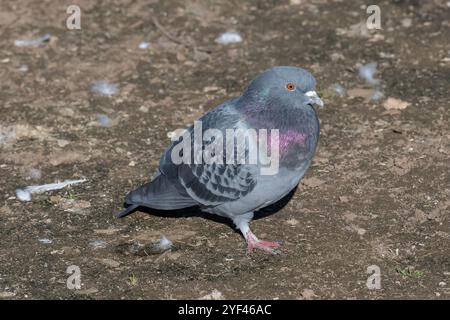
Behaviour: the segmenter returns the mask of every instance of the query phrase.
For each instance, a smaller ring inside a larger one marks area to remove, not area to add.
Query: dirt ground
[[[394,299],[403,298],[450,299],[450,125],[450,1],[376,1],[381,10],[381,30],[366,30],[366,1],[327,1],[323,0],[259,1],[104,0],[44,1],[17,0],[0,2],[0,298],[13,299],[170,299],[212,297],[230,299]],[[190,212],[178,217],[139,212],[120,220],[112,215],[121,209],[125,193],[150,179],[173,130],[184,127],[222,101],[239,95],[251,79],[266,68],[277,65],[301,66],[313,72],[326,105],[319,113],[322,125],[321,137],[314,163],[288,203],[276,213],[254,221],[251,226],[260,238],[284,241],[280,255],[246,254],[244,239],[227,224]],[[30,202],[19,201],[16,188],[84,177],[88,181],[56,191],[34,194]],[[370,100],[373,88],[358,76],[358,65],[377,61],[376,79],[381,80],[382,99]],[[81,30],[66,29],[67,5],[78,4],[81,9]],[[117,95],[102,96],[91,91],[92,83],[104,80],[118,85]],[[68,266],[78,266],[81,273],[81,289],[67,289]],[[223,46],[214,40],[225,31],[239,31],[243,42]],[[163,235],[174,242],[174,249],[159,254],[147,249]],[[380,267],[381,289],[367,289],[368,266]],[[49,33],[50,39],[38,46],[18,46],[15,40],[35,38]],[[333,88],[337,83],[348,91],[341,97]],[[137,48],[141,41],[150,42],[148,49]]]

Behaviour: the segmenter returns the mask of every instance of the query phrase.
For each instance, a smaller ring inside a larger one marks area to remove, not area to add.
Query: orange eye
[[[295,89],[295,85],[291,82],[290,82],[286,84],[286,88],[291,91]]]

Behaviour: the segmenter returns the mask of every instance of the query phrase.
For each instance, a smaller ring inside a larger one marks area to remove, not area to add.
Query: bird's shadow
[[[233,223],[229,218],[223,217],[217,215],[202,211],[200,207],[195,206],[192,207],[174,210],[161,210],[150,208],[144,207],[140,207],[136,210],[142,212],[152,215],[160,217],[171,218],[178,218],[199,217],[227,225],[237,232]],[[271,215],[281,210],[290,200],[293,196],[297,188],[296,186],[291,192],[281,199],[274,203],[255,212],[254,217],[254,221]]]

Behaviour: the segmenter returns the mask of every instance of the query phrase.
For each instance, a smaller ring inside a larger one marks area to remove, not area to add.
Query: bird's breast
[[[306,144],[307,136],[307,134],[302,132],[298,132],[293,130],[289,130],[282,132],[279,137],[279,149],[281,154],[286,153],[287,153],[289,149],[297,145],[302,146]]]

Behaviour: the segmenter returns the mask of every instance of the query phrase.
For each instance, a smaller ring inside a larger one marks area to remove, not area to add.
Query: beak
[[[323,102],[317,94],[316,91],[309,91],[304,94],[310,99],[310,103],[312,104],[316,104],[323,108],[324,104]]]

